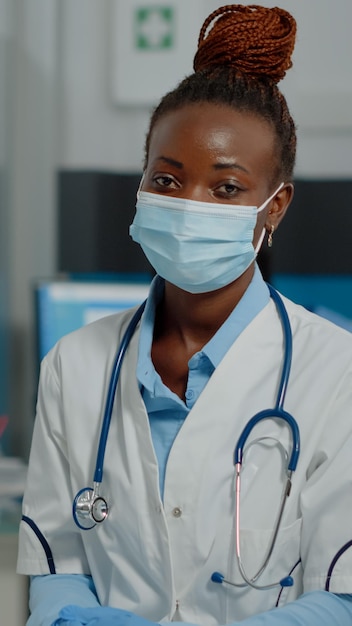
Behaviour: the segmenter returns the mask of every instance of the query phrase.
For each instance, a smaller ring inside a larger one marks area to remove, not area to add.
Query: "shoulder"
[[[43,364],[50,368],[59,369],[68,362],[72,369],[74,366],[84,368],[91,362],[96,363],[103,361],[110,360],[111,356],[115,354],[127,327],[138,307],[134,307],[125,311],[104,317],[96,321],[86,325],[62,337],[44,359]]]
[[[297,304],[284,296],[280,294],[289,315],[291,322],[295,328],[297,326],[309,327],[313,328],[321,332],[331,334],[342,337],[352,341],[352,334],[347,330],[339,326],[333,322],[307,309],[301,305]]]
[[[352,333],[347,330],[293,302],[282,296],[283,301],[289,317],[291,325],[294,344],[294,352],[302,351],[308,355],[316,354],[322,359],[330,359],[334,362],[347,363],[352,363]]]

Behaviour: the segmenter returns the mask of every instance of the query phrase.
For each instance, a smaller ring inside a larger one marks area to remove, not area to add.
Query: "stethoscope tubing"
[[[300,452],[300,437],[298,424],[291,414],[284,410],[284,404],[291,368],[293,347],[291,326],[285,306],[278,292],[272,286],[268,285],[271,296],[277,308],[283,329],[284,343],[284,357],[275,407],[263,410],[254,415],[248,422],[240,435],[234,450],[234,464],[236,471],[236,490],[235,538],[237,563],[243,580],[254,589],[263,590],[274,588],[278,585],[285,586],[290,586],[294,583],[292,577],[288,576],[272,584],[262,585],[255,584],[266,568],[274,548],[284,510],[286,499],[291,489],[291,477],[296,468]],[[253,429],[262,420],[276,418],[285,421],[291,430],[292,447],[291,454],[287,467],[287,478],[281,501],[278,515],[271,540],[264,560],[256,574],[251,578],[246,575],[241,556],[240,537],[240,507],[241,473],[245,443]],[[227,580],[216,571],[211,579],[215,582],[224,582],[236,586],[243,586]]]
[[[239,438],[234,451],[234,465],[238,464],[242,464],[244,446],[250,433],[257,423],[264,419],[277,418],[284,420],[291,429],[292,437],[292,449],[290,458],[287,469],[292,472],[296,469],[300,452],[300,435],[298,426],[296,421],[291,414],[284,410],[284,403],[291,370],[293,347],[291,324],[284,304],[281,297],[275,289],[269,284],[267,284],[271,296],[278,310],[283,329],[284,343],[284,357],[276,402],[274,408],[262,410],[251,418],[244,428]]]
[[[299,430],[297,423],[291,415],[285,411],[283,407],[289,379],[292,357],[292,335],[291,326],[285,306],[278,292],[268,284],[269,292],[277,308],[283,329],[284,341],[284,355],[276,402],[274,408],[261,411],[251,418],[241,433],[234,451],[234,464],[236,469],[238,488],[238,504],[239,506],[240,474],[243,457],[244,446],[252,430],[260,420],[278,418],[284,420],[291,429],[292,437],[292,450],[287,469],[288,473],[288,483],[290,483],[291,474],[296,468],[300,451]],[[84,530],[92,528],[94,524],[87,527],[79,522],[76,509],[82,493],[88,500],[88,516],[92,517],[92,508],[97,500],[101,500],[106,506],[105,520],[108,514],[108,506],[104,498],[99,495],[99,487],[103,479],[103,468],[107,442],[117,387],[123,360],[131,340],[145,308],[146,302],[145,300],[135,312],[126,329],[115,358],[106,398],[98,447],[96,463],[93,481],[94,489],[88,488],[81,490],[74,499],[73,512],[74,518],[78,526]],[[242,577],[247,584],[258,589],[269,589],[278,584],[287,585],[293,584],[289,576],[278,583],[261,586],[254,584],[265,568],[272,552],[282,515],[284,504],[283,499],[273,541],[263,564],[253,579],[248,578],[243,567],[240,553],[239,528],[240,530],[239,509],[238,505],[238,520],[236,517],[236,553]],[[216,582],[227,582],[221,574],[214,572],[212,579]],[[94,520],[92,521],[99,522],[104,520]],[[84,500],[83,505],[87,504]]]
[[[282,371],[275,409],[263,411],[252,418],[244,430],[237,444],[235,451],[235,462],[242,462],[244,444],[252,428],[258,421],[267,417],[280,417],[286,420],[292,428],[293,434],[293,447],[289,465],[289,469],[296,468],[299,452],[299,431],[297,425],[291,416],[283,410],[283,406],[289,379],[292,357],[292,335],[290,323],[286,309],[279,294],[271,285],[267,284],[270,294],[278,309],[283,327],[285,341]],[[145,308],[146,302],[145,300],[134,314],[126,330],[116,355],[109,384],[103,416],[95,469],[93,481],[98,484],[102,483],[104,461],[107,442],[116,390],[124,357],[129,344],[140,319]],[[257,421],[251,425],[252,419]]]
[[[244,428],[237,442],[234,452],[234,465],[242,464],[244,447],[249,436],[254,427],[261,421],[265,419],[274,419],[276,418],[284,420],[290,427],[292,435],[292,449],[290,458],[288,464],[287,469],[292,472],[296,469],[300,452],[300,439],[299,428],[296,421],[293,416],[281,408],[275,408],[273,409],[266,409],[259,412],[250,419]]]
[[[278,409],[283,409],[290,373],[292,361],[293,345],[291,325],[286,308],[280,295],[268,282],[267,284],[270,294],[270,295],[277,307],[280,317],[283,329],[284,343],[285,343],[283,352],[284,354],[284,358],[282,368],[282,372],[275,407]]]
[[[117,386],[124,357],[135,330],[140,320],[146,305],[146,299],[139,307],[131,319],[123,337],[116,355],[109,384],[103,416],[102,425],[98,448],[96,464],[93,482],[99,484],[102,483],[105,454],[115,396]]]

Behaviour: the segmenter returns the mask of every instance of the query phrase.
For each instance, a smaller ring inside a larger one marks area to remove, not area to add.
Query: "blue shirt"
[[[166,466],[169,453],[175,438],[190,410],[194,405],[215,369],[233,343],[244,329],[268,302],[270,297],[268,288],[256,266],[252,281],[241,299],[227,319],[207,344],[198,352],[194,354],[188,363],[189,370],[188,379],[184,402],[163,383],[152,362],[151,355],[155,313],[156,308],[162,297],[164,289],[164,281],[157,276],[154,280],[151,287],[151,291],[141,323],[137,372],[137,377],[150,422],[151,433],[159,468],[159,480],[160,492],[163,497]]]

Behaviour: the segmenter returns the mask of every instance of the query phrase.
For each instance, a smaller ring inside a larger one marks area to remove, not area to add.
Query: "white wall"
[[[11,100],[11,118],[9,122],[11,171],[10,188],[10,206],[7,226],[9,302],[13,340],[11,346],[12,370],[11,415],[15,452],[26,453],[34,407],[33,308],[31,287],[35,278],[54,274],[56,267],[56,173],[58,168],[86,168],[123,172],[140,170],[143,156],[143,145],[150,112],[148,108],[119,108],[112,99],[111,77],[114,61],[112,54],[112,13],[114,0],[11,0],[15,16],[12,46],[13,75],[9,96]],[[298,35],[293,68],[282,84],[299,128],[299,144],[297,174],[303,176],[352,177],[352,45],[350,34],[352,19],[352,0],[272,0],[264,5],[279,5],[292,11],[298,21]],[[202,0],[200,4],[199,27],[207,14],[222,4],[218,1]],[[173,65],[170,69],[176,82],[184,75]],[[188,4],[196,0],[177,0]]]
[[[115,34],[112,27],[113,0],[60,0],[60,93],[61,125],[60,166],[76,168],[93,168],[126,171],[139,169],[142,158],[142,148],[149,115],[148,108],[120,108],[114,104],[112,94],[112,80],[113,64],[111,39]],[[278,3],[274,1],[260,3],[269,6],[278,5],[293,12],[298,22],[298,34],[293,67],[281,84],[298,126],[299,138],[297,173],[302,176],[321,176],[350,177],[352,173],[352,47],[349,29],[352,19],[352,4],[350,0],[335,0],[332,11],[331,0],[282,0]],[[222,4],[218,1],[204,0],[200,2],[199,27],[207,14]],[[184,76],[180,68],[172,66],[171,70],[175,83]],[[192,4],[192,0],[178,0],[179,4]],[[193,61],[189,59],[189,71]]]
[[[35,399],[35,377],[32,285],[37,276],[52,275],[56,268],[55,178],[57,158],[56,129],[56,59],[56,0],[10,0],[13,17],[11,48],[11,80],[9,86],[10,110],[7,122],[10,139],[9,154],[9,197],[7,238],[8,254],[9,309],[11,325],[10,368],[10,423],[13,453],[26,455],[32,425]]]
[[[8,0],[0,0],[0,414],[6,414],[8,407],[8,364],[9,360],[8,345],[9,320],[8,299],[8,270],[9,266],[7,233],[8,227],[8,177],[9,165],[7,124],[8,120],[8,101],[6,97],[9,73],[9,45],[11,29],[10,8]]]

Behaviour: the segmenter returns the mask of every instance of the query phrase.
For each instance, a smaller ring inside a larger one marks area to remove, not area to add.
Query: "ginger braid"
[[[296,29],[296,22],[290,14],[280,8],[270,9],[259,6],[226,5],[213,12],[205,21],[199,34],[198,49],[194,59],[194,71],[200,71],[205,67],[217,65],[229,65],[256,79],[264,75],[277,83],[285,76],[286,70],[292,66],[291,56],[294,48]],[[212,22],[214,23],[207,37],[206,32]]]
[[[261,117],[271,124],[275,132],[278,156],[276,170],[273,174],[273,178],[280,178],[287,181],[292,179],[296,150],[296,138],[295,125],[290,114],[286,101],[277,84],[292,65],[291,57],[294,47],[296,32],[296,22],[288,12],[278,8],[270,8],[254,5],[245,6],[235,4],[223,6],[211,13],[205,21],[200,31],[197,51],[194,58],[194,73],[184,79],[175,89],[164,96],[152,115],[146,139],[145,156],[147,161],[151,133],[157,120],[163,115],[191,103],[209,102],[231,106],[236,110],[252,113]]]

